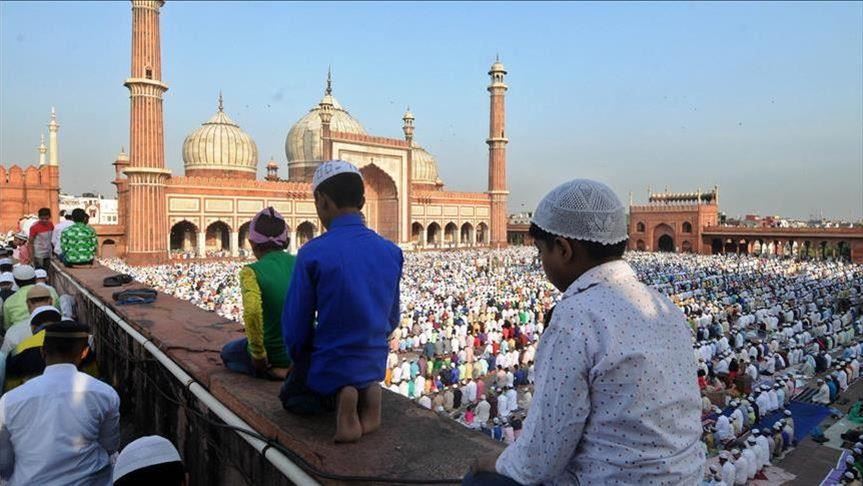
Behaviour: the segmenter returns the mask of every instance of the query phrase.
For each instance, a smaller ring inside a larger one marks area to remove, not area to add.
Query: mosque
[[[271,205],[285,216],[290,230],[292,251],[323,231],[316,215],[310,181],[315,169],[323,160],[342,159],[358,165],[365,180],[367,204],[363,210],[367,223],[380,234],[406,249],[482,246],[502,247],[507,244],[507,205],[505,116],[506,70],[498,59],[489,70],[490,107],[488,192],[458,192],[447,190],[439,176],[436,158],[414,140],[414,116],[409,110],[402,116],[403,139],[369,135],[361,124],[334,96],[329,74],[322,99],[288,130],[285,142],[287,177],[283,178],[274,159],[267,162],[265,179],[256,179],[259,161],[256,142],[227,114],[221,94],[215,114],[185,137],[182,153],[184,173],[177,176],[165,167],[162,95],[169,87],[162,82],[159,30],[160,0],[132,0],[132,73],[125,83],[130,92],[130,153],[121,152],[114,163],[118,200],[118,224],[96,226],[101,254],[124,256],[132,264],[147,264],[165,260],[176,253],[235,256],[246,246],[249,224],[256,211]]]

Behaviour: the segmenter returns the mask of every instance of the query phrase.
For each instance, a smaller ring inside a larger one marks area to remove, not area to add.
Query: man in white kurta
[[[70,484],[107,485],[111,483],[111,464],[109,456],[118,450],[120,437],[119,424],[119,396],[110,386],[77,370],[80,358],[57,357],[53,352],[51,341],[63,334],[77,340],[73,353],[83,353],[87,343],[87,327],[79,323],[63,322],[46,327],[43,349],[47,366],[42,375],[34,378],[0,397],[0,479],[7,479],[10,485],[28,485],[53,486]]]

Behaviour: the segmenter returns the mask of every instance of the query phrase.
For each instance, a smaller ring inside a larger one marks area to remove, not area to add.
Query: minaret
[[[51,109],[51,119],[48,125],[49,133],[49,165],[54,166],[59,166],[58,141],[58,135],[59,125],[56,118],[56,113],[53,106]]]
[[[332,145],[330,131],[330,126],[333,115],[334,106],[332,98],[332,85],[331,68],[328,68],[327,83],[324,96],[319,104],[319,115],[321,119],[322,127],[322,157],[324,161],[332,160]],[[313,174],[307,174],[307,179],[311,180]]]
[[[490,117],[489,136],[486,142],[489,146],[489,169],[488,192],[491,202],[491,214],[490,243],[493,248],[501,248],[507,246],[507,202],[508,194],[506,178],[506,147],[508,140],[505,136],[505,94],[508,88],[504,81],[504,76],[508,73],[497,57],[495,62],[488,73],[491,78],[491,82],[487,89],[490,94]]]
[[[164,0],[132,0],[132,41],[131,74],[124,84],[130,91],[130,164],[124,169],[128,179],[128,213],[124,218],[126,223],[127,261],[131,264],[145,264],[165,260],[168,254],[168,224],[165,191],[166,180],[170,177],[170,171],[165,168],[164,155],[164,133],[162,95],[168,88],[161,80],[159,12]]]
[[[112,184],[116,185],[118,204],[118,215],[117,224],[121,226],[126,225],[126,220],[128,217],[128,179],[123,176],[130,163],[129,157],[122,146],[121,150],[113,164],[115,168],[115,178]]]
[[[46,162],[46,158],[47,148],[45,144],[44,132],[40,136],[40,144],[38,148],[39,158],[39,167],[45,166]]]
[[[51,211],[51,215],[55,222],[59,222],[59,172],[58,132],[60,126],[57,120],[56,111],[53,106],[51,109],[51,118],[48,124],[49,133],[48,152],[48,160],[47,165],[43,165],[44,157],[44,139],[39,149],[40,155],[40,171],[42,177],[41,182],[43,186],[47,186],[51,192],[49,200],[49,207]]]
[[[406,167],[406,171],[408,175],[408,183],[403,191],[403,196],[408,203],[408,218],[402,224],[403,228],[399,230],[404,244],[410,242],[411,238],[411,230],[410,226],[412,219],[410,212],[412,207],[413,177],[413,155],[414,117],[408,106],[403,116],[403,130],[408,147],[406,154],[407,162]]]

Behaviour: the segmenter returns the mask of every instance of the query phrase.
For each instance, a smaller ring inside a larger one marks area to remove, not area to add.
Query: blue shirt
[[[331,395],[346,386],[360,386],[384,379],[388,347],[388,337],[398,324],[400,317],[399,295],[403,256],[399,247],[364,226],[360,214],[349,214],[334,219],[326,233],[310,241],[300,249],[282,314],[282,334],[288,352],[299,372],[307,371],[306,385],[318,394]]]

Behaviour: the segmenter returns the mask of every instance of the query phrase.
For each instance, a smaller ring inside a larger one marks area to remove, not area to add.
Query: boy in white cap
[[[735,466],[732,461],[732,456],[730,452],[726,451],[722,451],[719,455],[719,464],[721,468],[721,476],[726,485],[731,486],[735,484],[735,475],[736,471]]]
[[[128,444],[118,456],[113,471],[113,486],[147,486],[151,485],[168,486],[186,486],[189,479],[180,455],[172,443],[163,437],[154,435],[142,437]]]
[[[295,413],[315,413],[330,406],[335,398],[337,412],[335,442],[353,442],[378,429],[381,422],[381,389],[379,383],[384,380],[388,349],[388,338],[400,321],[399,291],[403,260],[402,252],[397,246],[366,227],[361,211],[365,203],[363,179],[358,169],[346,161],[328,161],[319,166],[313,177],[312,186],[317,214],[327,232],[305,244],[299,251],[281,317],[282,333],[293,367],[280,392],[283,408]],[[409,373],[402,379],[411,379]]]
[[[625,208],[610,188],[600,182],[578,179],[560,185],[543,198],[535,211],[530,229],[548,280],[563,293],[537,348],[534,397],[519,439],[500,454],[488,456],[476,462],[463,484],[506,478],[521,484],[583,484],[642,483],[697,484],[703,476],[705,458],[701,437],[701,402],[696,380],[696,362],[691,350],[691,334],[684,314],[666,297],[639,281],[631,267],[622,258],[628,238]]]

